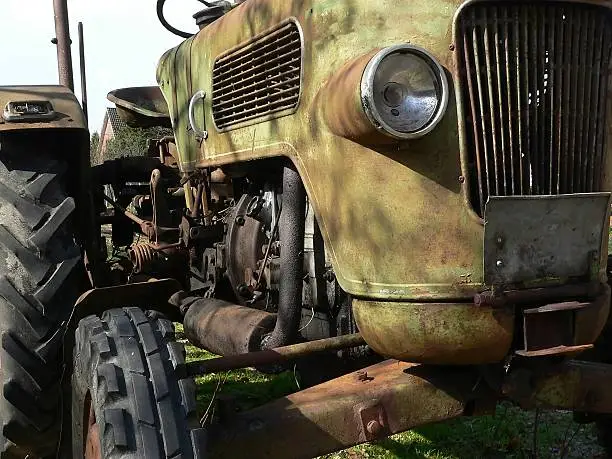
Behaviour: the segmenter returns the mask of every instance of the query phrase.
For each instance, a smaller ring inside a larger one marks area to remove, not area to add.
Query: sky
[[[180,43],[182,39],[165,30],[157,20],[156,11],[156,0],[68,0],[76,97],[81,100],[78,49],[78,22],[83,21],[90,132],[100,131],[106,107],[112,105],[106,98],[106,94],[111,90],[123,87],[154,85],[157,63],[164,52]],[[0,0],[0,27],[3,39],[0,48],[0,85],[27,84],[57,84],[58,78],[55,46],[50,43],[55,34],[53,11],[53,0]],[[192,15],[204,6],[196,0],[168,0],[165,9],[167,19],[173,26],[186,31],[197,31]]]

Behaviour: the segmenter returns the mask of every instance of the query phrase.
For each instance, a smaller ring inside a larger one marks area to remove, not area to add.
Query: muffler
[[[187,309],[184,318],[184,330],[186,336],[192,344],[219,355],[225,356],[241,354],[260,350],[263,337],[273,331],[276,323],[276,314],[271,313],[226,302],[218,299],[206,298],[187,298],[182,302],[181,310]]]

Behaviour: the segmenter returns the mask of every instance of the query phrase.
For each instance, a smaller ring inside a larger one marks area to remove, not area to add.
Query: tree
[[[92,164],[97,164],[98,160],[100,143],[100,136],[98,132],[94,132],[91,136],[90,141],[90,159]]]
[[[120,157],[131,156],[139,156],[143,155],[147,152],[149,139],[159,139],[165,136],[172,135],[172,130],[160,127],[154,127],[145,129],[139,128],[126,128],[120,129],[108,143],[104,155],[104,160],[108,160]]]

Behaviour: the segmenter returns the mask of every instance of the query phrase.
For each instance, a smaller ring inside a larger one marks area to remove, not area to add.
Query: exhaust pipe
[[[187,309],[183,321],[185,334],[191,343],[216,354],[224,356],[231,356],[260,350],[263,337],[271,332],[274,328],[276,320],[276,314],[229,303],[218,299],[206,298],[187,298],[181,302],[181,311]]]
[[[78,25],[79,47],[79,62],[80,68],[81,86],[82,102],[82,106],[86,121],[88,121],[88,109],[87,86],[86,72],[85,57],[85,47],[84,40],[83,23],[79,21]]]
[[[67,87],[74,93],[74,85],[72,61],[71,46],[71,42],[69,28],[69,18],[68,13],[67,0],[53,0],[54,14],[56,37],[52,42],[57,45],[57,55],[59,79],[59,84]]]

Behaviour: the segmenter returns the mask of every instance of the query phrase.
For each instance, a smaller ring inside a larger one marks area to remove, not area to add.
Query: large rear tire
[[[54,454],[59,434],[62,364],[60,356],[64,327],[75,303],[78,282],[75,270],[81,258],[80,251],[74,240],[68,220],[75,207],[75,201],[66,195],[63,184],[65,164],[47,157],[41,152],[3,142],[0,153],[0,383],[0,458],[36,457]]]
[[[144,312],[136,307],[106,311],[101,318],[90,316],[80,322],[75,338],[72,409],[73,439],[73,458],[78,459],[118,458],[135,459],[179,458],[183,459],[202,458],[203,431],[199,425],[196,412],[195,385],[193,379],[178,379],[175,374],[176,365],[184,363],[185,355],[184,346],[176,342],[172,323],[153,312]]]

